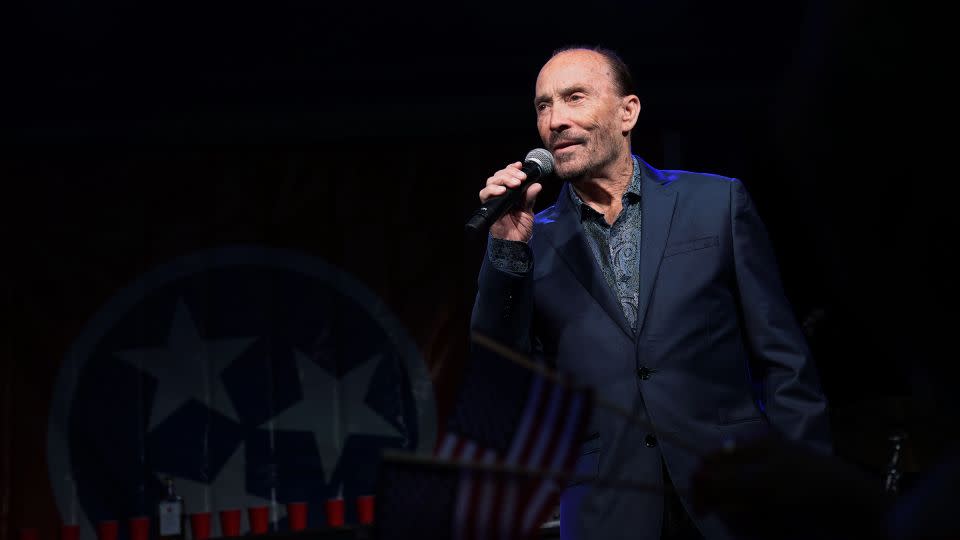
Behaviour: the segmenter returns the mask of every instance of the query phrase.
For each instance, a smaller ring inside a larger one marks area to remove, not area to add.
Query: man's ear
[[[641,107],[639,99],[636,95],[629,95],[622,98],[621,105],[621,114],[622,132],[627,133],[633,129],[637,121]]]

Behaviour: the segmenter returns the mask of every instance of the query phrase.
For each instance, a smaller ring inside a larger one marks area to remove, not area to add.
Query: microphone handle
[[[466,223],[465,228],[468,232],[477,233],[485,231],[502,216],[518,204],[522,204],[525,197],[525,192],[528,187],[540,180],[541,172],[540,166],[530,160],[522,165],[521,169],[528,177],[516,188],[508,188],[506,193],[502,195],[491,197],[478,208]]]

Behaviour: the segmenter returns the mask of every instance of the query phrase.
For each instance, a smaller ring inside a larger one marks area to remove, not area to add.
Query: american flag
[[[589,391],[540,373],[492,357],[483,358],[468,377],[449,431],[439,439],[433,456],[437,462],[462,464],[448,473],[428,472],[425,465],[381,472],[381,496],[384,504],[398,506],[378,516],[380,538],[400,538],[402,534],[417,534],[423,537],[462,540],[524,539],[532,537],[557,505],[562,487],[559,477],[572,471],[578,448],[591,414],[593,401]],[[508,474],[505,470],[520,469],[532,474]],[[496,373],[510,378],[494,377]]]
[[[507,452],[501,453],[450,433],[443,438],[437,453],[439,459],[477,460],[486,465],[504,465],[538,471],[555,471],[570,472],[577,456],[577,445],[591,413],[591,400],[586,391],[548,380],[541,375],[533,377],[528,400]],[[562,487],[553,478],[517,477],[466,469],[462,471],[456,497],[452,537],[458,540],[514,539],[527,538],[544,522],[556,504]]]

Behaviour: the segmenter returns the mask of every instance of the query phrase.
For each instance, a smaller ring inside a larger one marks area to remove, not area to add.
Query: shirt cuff
[[[525,274],[531,271],[533,261],[532,252],[528,244],[522,241],[515,241],[499,239],[491,236],[488,238],[487,255],[489,260],[496,269],[502,271],[517,274]]]

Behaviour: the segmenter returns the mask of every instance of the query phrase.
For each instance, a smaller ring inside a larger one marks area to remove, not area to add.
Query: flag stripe
[[[572,392],[562,385],[556,385],[552,396],[557,407],[561,408],[561,412],[546,421],[542,428],[541,443],[552,450],[558,437],[563,430],[558,426],[571,424],[578,425],[577,418],[570,416],[569,411],[571,403],[570,396]],[[511,530],[514,537],[522,536],[526,524],[531,518],[527,517],[531,510],[530,506],[536,490],[542,484],[550,480],[541,478],[540,481],[524,482],[521,500],[526,501],[522,506],[520,513],[511,521]],[[523,465],[528,468],[539,469],[545,468],[548,456],[546,452],[532,452]]]
[[[562,385],[555,385],[551,391],[550,400],[548,406],[547,416],[543,426],[547,430],[546,435],[552,433],[555,424],[558,420],[559,411],[562,404],[562,399],[564,392]],[[548,447],[549,437],[541,436],[535,438],[535,444],[530,457],[527,462],[534,466],[540,462]]]
[[[461,474],[461,479],[459,484],[453,523],[453,534],[454,538],[461,538],[466,529],[463,525],[466,521],[470,510],[470,506],[469,493],[471,493],[473,484],[473,473],[468,470],[464,470]],[[471,441],[464,441],[462,453],[456,458],[466,460],[473,459],[477,449],[477,445]]]
[[[436,454],[437,457],[443,459],[450,459],[454,456],[454,452],[460,443],[459,437],[452,433],[447,433],[442,440],[442,442]]]
[[[528,445],[522,465],[527,468],[542,469],[546,456],[552,454],[559,426],[569,423],[577,424],[575,417],[570,417],[567,413],[570,392],[563,385],[554,385],[549,395],[550,399],[547,409],[547,419],[540,427],[539,431],[532,447]],[[509,537],[517,537],[527,519],[524,517],[528,510],[528,504],[513,505],[505,509],[501,529],[508,531]],[[529,479],[514,487],[521,492],[520,501],[530,501],[531,493],[536,486],[548,480],[542,479]]]
[[[525,408],[524,416],[511,446],[507,462],[511,465],[518,465],[525,459],[533,444],[534,436],[534,427],[536,419],[542,416],[541,412],[545,405],[547,395],[544,389],[545,378],[536,374],[532,379],[530,397]],[[500,517],[500,531],[501,537],[507,537],[511,532],[517,511],[516,501],[518,486],[518,481],[508,482],[504,505]]]
[[[549,495],[558,488],[555,481],[549,480],[541,483],[530,504],[527,505],[525,511],[526,515],[522,529],[524,535],[529,534],[534,526],[539,526],[544,514],[550,508],[545,508]],[[578,422],[568,422],[564,427],[556,446],[549,468],[551,470],[557,470],[563,468],[569,460],[568,457],[572,455],[570,451],[574,439],[579,429]],[[571,410],[567,416],[571,418],[578,418],[583,405],[582,395],[574,395],[570,403]]]
[[[494,479],[494,474],[489,472],[484,474],[484,481],[482,487],[482,492],[479,498],[477,517],[475,525],[475,534],[474,538],[477,540],[485,539],[489,530],[490,516],[494,506],[494,493],[501,482],[499,476]],[[496,455],[494,451],[490,450],[484,455],[483,464],[493,464],[497,462]]]
[[[527,402],[521,422],[518,428],[509,452],[507,458],[507,463],[513,464],[517,463],[529,437],[533,429],[543,392],[544,378],[540,376],[534,376],[531,385],[530,397]]]

